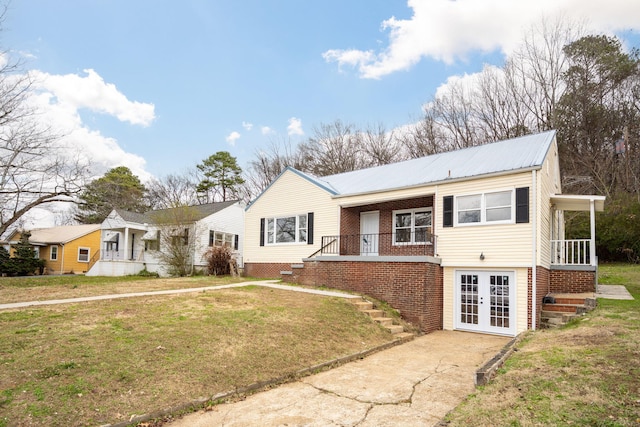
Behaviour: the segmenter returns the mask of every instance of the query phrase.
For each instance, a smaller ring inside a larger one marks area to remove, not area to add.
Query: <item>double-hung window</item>
[[[211,230],[209,232],[209,246],[221,246],[230,247],[236,249],[235,245],[236,239],[236,234],[222,232]]]
[[[54,245],[50,247],[50,260],[52,261],[56,261],[58,258],[58,246],[56,245]]]
[[[78,262],[89,262],[90,258],[90,249],[88,248],[81,247],[79,248],[78,249]]]
[[[298,243],[307,243],[307,214],[302,215],[270,218],[266,218],[266,240],[267,244]]]
[[[514,202],[513,198],[514,192],[512,190],[461,196],[456,197],[456,219],[458,225],[469,224],[508,223],[513,222],[514,214]]]
[[[420,208],[417,209],[393,211],[393,216],[394,225],[393,234],[393,242],[395,245],[410,244],[424,244],[431,241],[430,237],[432,228],[432,208]]]

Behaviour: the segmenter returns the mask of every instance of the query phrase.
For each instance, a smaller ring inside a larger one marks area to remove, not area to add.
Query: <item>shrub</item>
[[[212,246],[205,254],[205,258],[207,262],[207,270],[208,274],[216,276],[219,275],[226,275],[230,274],[230,264],[232,257],[232,252],[230,247],[222,246]]]

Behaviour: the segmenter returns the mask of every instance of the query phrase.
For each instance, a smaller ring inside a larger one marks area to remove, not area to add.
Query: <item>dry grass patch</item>
[[[0,278],[0,302],[8,303],[55,299],[61,299],[101,295],[176,289],[195,288],[243,282],[251,279],[240,277],[233,278],[229,276],[212,278],[208,276],[173,278],[153,278],[138,276],[114,277],[95,277],[62,275],[60,276],[39,276],[15,278]]]
[[[480,425],[487,426],[548,426],[565,425],[632,426],[640,425],[640,296],[640,266],[601,266],[600,275],[601,283],[623,283],[635,297],[635,301],[598,300],[598,308],[584,317],[561,329],[530,332],[493,381],[470,397],[447,417],[448,426]]]
[[[310,366],[377,346],[392,339],[389,333],[369,320],[345,300],[252,286],[243,288],[210,291],[191,294],[123,299],[0,312],[0,421],[0,425],[68,426],[95,425],[128,420],[132,415],[147,413],[288,374]]]

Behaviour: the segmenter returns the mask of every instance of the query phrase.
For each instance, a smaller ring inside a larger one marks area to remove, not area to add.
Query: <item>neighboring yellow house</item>
[[[44,274],[86,273],[98,257],[100,246],[100,224],[62,226],[31,230],[29,241],[34,247],[40,259],[45,260],[45,267]],[[10,247],[19,242],[22,232],[16,231],[7,239]],[[9,253],[14,253],[12,248]]]

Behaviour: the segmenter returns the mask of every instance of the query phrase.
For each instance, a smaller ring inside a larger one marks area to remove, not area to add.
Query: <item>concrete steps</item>
[[[540,326],[544,328],[554,328],[562,326],[570,321],[583,315],[596,307],[596,299],[594,294],[586,293],[588,294],[551,294],[546,296],[542,305]]]
[[[386,313],[382,310],[375,308],[373,302],[362,300],[356,300],[352,302],[359,310],[369,316],[373,320],[391,332],[396,340],[408,341],[414,338],[414,334],[405,331],[403,325],[394,324],[394,319],[386,316]]]

